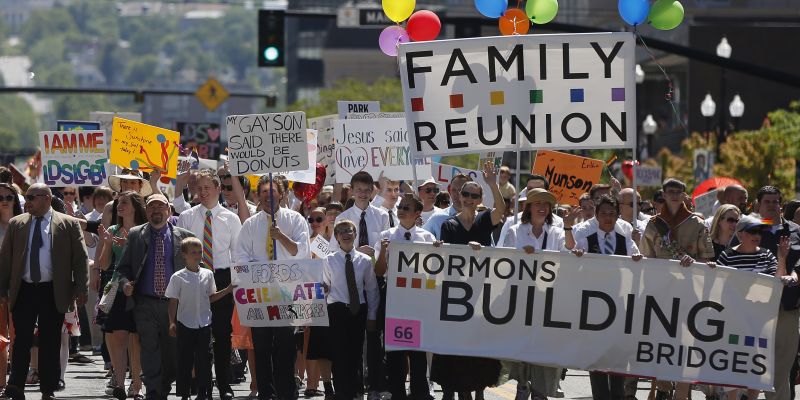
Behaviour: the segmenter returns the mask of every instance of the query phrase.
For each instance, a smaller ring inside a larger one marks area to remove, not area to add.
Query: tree
[[[15,146],[26,147],[36,147],[38,144],[39,121],[33,109],[22,97],[11,94],[2,94],[0,97],[0,120],[4,129],[13,133],[16,140],[13,139],[5,140],[10,137],[5,135],[0,138],[0,149],[11,149]]]
[[[399,112],[404,111],[402,91],[398,79],[382,77],[371,84],[350,78],[340,80],[334,83],[332,87],[320,90],[318,100],[301,100],[288,106],[288,110],[305,110],[308,118],[312,118],[330,114],[334,114],[338,112],[337,100],[381,101],[381,112]]]
[[[45,38],[64,36],[71,32],[78,32],[78,29],[72,17],[65,8],[57,7],[47,9],[38,9],[32,12],[27,20],[21,29],[21,37],[26,48],[30,48],[41,40]]]
[[[6,127],[0,127],[0,144],[1,142],[0,148],[9,150],[13,150],[18,148],[19,137],[18,133]]]

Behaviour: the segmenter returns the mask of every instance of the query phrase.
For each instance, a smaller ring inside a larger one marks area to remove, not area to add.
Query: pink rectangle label
[[[385,344],[393,346],[415,348],[420,348],[421,342],[421,322],[418,320],[411,320],[391,318],[386,318],[385,329]]]

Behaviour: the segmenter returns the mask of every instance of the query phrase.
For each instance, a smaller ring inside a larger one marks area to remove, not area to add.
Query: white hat
[[[122,174],[113,175],[108,178],[109,185],[115,192],[120,193],[121,189],[120,181],[123,179],[128,180],[140,180],[142,183],[139,193],[143,198],[152,194],[152,189],[148,181],[142,176],[142,172],[137,170],[123,169]]]

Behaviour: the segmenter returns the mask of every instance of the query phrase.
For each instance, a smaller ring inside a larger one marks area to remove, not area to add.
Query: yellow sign
[[[209,78],[204,84],[199,87],[195,94],[199,100],[209,111],[213,111],[229,97],[229,94],[219,81],[213,78]]]
[[[177,172],[178,158],[180,154],[180,145],[178,132],[117,117],[114,117],[112,124],[112,137],[109,162],[118,166],[148,172],[155,170],[161,171],[163,178],[176,178]]]

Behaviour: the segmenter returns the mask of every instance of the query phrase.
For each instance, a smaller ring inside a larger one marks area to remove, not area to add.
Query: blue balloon
[[[498,18],[502,16],[506,10],[508,6],[508,0],[475,0],[475,6],[478,11],[483,15],[490,18]]]
[[[629,24],[635,26],[644,22],[649,14],[650,8],[649,0],[619,0],[618,6],[618,10],[623,20]]]

